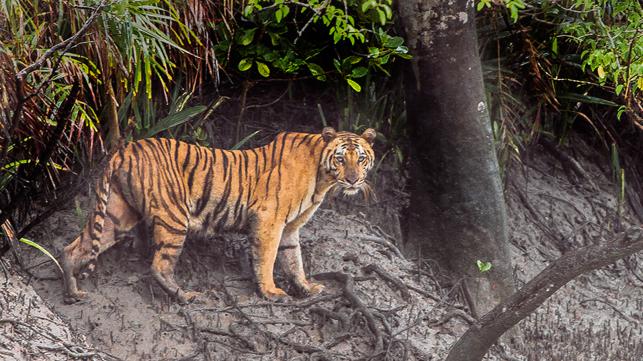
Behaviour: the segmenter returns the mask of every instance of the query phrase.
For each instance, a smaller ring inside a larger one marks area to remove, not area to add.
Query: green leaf
[[[62,275],[63,271],[59,263],[53,255],[43,247],[37,243],[25,238],[20,238],[19,240],[20,242],[30,246],[38,250],[52,260],[52,261],[56,264]]]
[[[391,9],[388,5],[382,4],[381,6],[386,14],[387,19],[391,19],[393,14]]]
[[[353,69],[352,68],[351,76],[354,78],[360,78],[368,74],[368,68],[364,67],[357,67]]]
[[[356,82],[351,79],[349,79],[347,78],[346,80],[348,84],[354,91],[359,92],[361,91],[361,86]]]
[[[625,112],[626,108],[625,106],[620,106],[617,112],[617,120],[620,121],[623,113]]]
[[[342,62],[344,65],[349,64],[354,65],[358,63],[362,60],[362,58],[358,56],[353,55],[344,59]]]
[[[256,60],[257,68],[257,69],[261,76],[266,77],[268,77],[270,74],[270,70],[268,66],[264,63],[257,61]]]
[[[491,270],[492,266],[492,263],[479,260],[475,261],[479,271],[479,272],[483,273],[488,271]]]
[[[552,52],[554,55],[558,55],[558,44],[557,37],[555,37],[552,42]]]
[[[257,28],[253,28],[251,29],[245,30],[239,39],[239,43],[244,46],[251,44],[254,38]]]
[[[241,148],[241,147],[251,139],[261,131],[259,130],[258,130],[254,132],[245,137],[231,148],[232,150],[236,150]]]
[[[289,13],[290,12],[290,8],[287,6],[283,6],[282,8],[283,18],[285,18]]]
[[[143,138],[148,138],[153,136],[163,131],[170,129],[183,123],[187,121],[191,118],[203,112],[207,107],[205,106],[195,106],[184,109],[181,111],[167,116],[159,121],[146,132]]]
[[[306,63],[307,66],[312,75],[318,80],[324,81],[326,80],[326,76],[324,71],[322,67],[317,64],[313,63]]]
[[[380,23],[382,24],[380,25],[385,25],[386,23],[386,16],[385,12],[381,10],[379,9],[380,8],[376,9]]]
[[[516,23],[518,19],[518,8],[515,6],[511,6],[509,7],[510,11],[511,18],[514,23]]]
[[[615,89],[616,96],[617,95],[619,95],[622,91],[624,86],[622,85],[624,84],[618,84]]]
[[[361,8],[362,12],[365,12],[376,5],[376,1],[372,0],[368,0],[363,2]]]
[[[337,71],[340,72],[341,72],[341,64],[338,59],[333,59],[333,64]]]
[[[280,8],[276,10],[274,14],[275,14],[275,16],[277,23],[280,23],[282,19],[283,16],[282,9]]]
[[[279,34],[271,32],[268,33],[268,34],[270,38],[271,42],[271,43],[273,46],[277,46],[279,44],[280,36]]]
[[[400,37],[395,36],[397,37],[390,37],[386,39],[383,43],[383,46],[387,48],[397,48],[404,44],[404,38]]]
[[[245,58],[241,60],[238,65],[238,69],[243,72],[244,71],[246,71],[251,68],[252,64],[252,59],[248,58]]]
[[[566,93],[559,96],[559,99],[562,99],[589,104],[605,105],[606,106],[619,107],[619,104],[609,100],[592,96],[582,94],[574,93]]]

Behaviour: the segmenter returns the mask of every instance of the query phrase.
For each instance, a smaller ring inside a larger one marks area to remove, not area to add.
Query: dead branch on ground
[[[452,347],[446,361],[474,361],[481,360],[498,338],[521,320],[526,317],[544,302],[555,292],[570,281],[582,274],[608,265],[622,258],[643,250],[643,228],[634,227],[617,235],[612,242],[584,247],[567,253],[552,263],[523,287],[473,324],[469,329]]]

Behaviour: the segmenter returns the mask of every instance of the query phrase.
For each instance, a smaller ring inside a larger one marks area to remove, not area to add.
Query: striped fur
[[[273,268],[278,254],[284,271],[298,288],[308,294],[320,292],[323,286],[309,282],[304,273],[299,242],[299,230],[313,214],[330,188],[341,187],[347,195],[370,189],[364,179],[374,163],[374,153],[371,147],[376,133],[370,128],[361,135],[325,128],[322,134],[280,133],[274,141],[262,147],[245,150],[211,149],[168,139],[145,139],[127,144],[112,156],[96,189],[96,205],[93,213],[79,237],[66,247],[63,254],[66,302],[74,302],[86,295],[77,288],[76,276],[83,267],[92,270],[97,257],[118,241],[117,235],[141,224],[150,229],[155,249],[151,267],[152,273],[163,288],[183,303],[195,298],[196,293],[183,291],[174,280],[174,268],[189,232],[210,233],[227,230],[246,230],[252,241],[253,268],[260,293],[267,298],[278,298],[286,295],[284,291],[276,287],[273,280]]]

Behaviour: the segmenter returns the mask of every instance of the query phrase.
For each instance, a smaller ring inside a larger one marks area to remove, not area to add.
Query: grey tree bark
[[[509,255],[505,205],[485,95],[476,34],[474,0],[407,0],[398,2],[398,8],[408,44],[415,58],[405,74],[407,111],[413,146],[411,155],[414,174],[410,186],[412,196],[406,232],[407,245],[426,256],[440,260],[459,278],[463,277],[465,293],[475,317],[485,314],[514,291],[511,260]],[[493,266],[489,272],[481,273],[476,266],[476,260],[491,262]]]

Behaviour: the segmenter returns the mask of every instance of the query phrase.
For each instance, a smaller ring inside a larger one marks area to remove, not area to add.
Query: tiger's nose
[[[357,174],[347,174],[345,178],[345,179],[349,184],[353,185],[357,182],[359,178]]]

